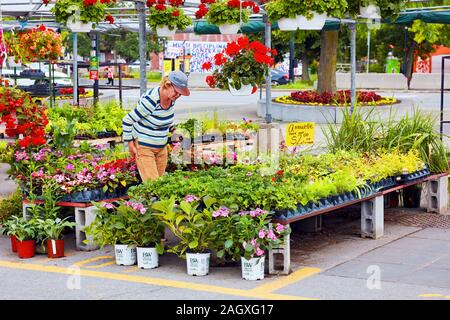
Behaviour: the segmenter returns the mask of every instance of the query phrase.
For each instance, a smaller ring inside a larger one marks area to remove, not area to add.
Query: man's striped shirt
[[[167,109],[162,108],[160,101],[160,86],[147,91],[140,99],[136,108],[127,114],[123,120],[123,137],[126,142],[138,139],[139,145],[156,148],[162,148],[167,144],[168,140],[169,127],[173,124],[174,112],[173,104]]]

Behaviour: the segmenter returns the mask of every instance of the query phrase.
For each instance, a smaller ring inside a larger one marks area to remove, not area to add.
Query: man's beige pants
[[[136,162],[142,181],[155,180],[164,174],[167,164],[168,156],[166,147],[160,148],[153,148],[139,145],[136,139],[134,142],[137,150],[136,158]]]

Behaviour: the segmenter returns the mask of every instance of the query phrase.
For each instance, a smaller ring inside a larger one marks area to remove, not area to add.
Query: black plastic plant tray
[[[413,173],[407,174],[403,174],[397,177],[396,179],[397,183],[404,184],[402,183],[406,183],[417,180],[418,179],[423,178],[431,174],[431,172],[428,168],[426,169],[420,170]]]

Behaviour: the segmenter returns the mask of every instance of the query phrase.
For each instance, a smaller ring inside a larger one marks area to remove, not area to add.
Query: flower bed
[[[351,106],[351,90],[345,90],[338,91],[334,94],[327,92],[319,94],[315,91],[309,90],[307,91],[300,91],[292,92],[290,96],[283,96],[275,98],[273,101],[278,103],[299,105],[316,106]],[[359,91],[357,94],[357,106],[368,106],[391,105],[399,102],[397,99],[389,97],[382,97],[374,92],[370,91]]]

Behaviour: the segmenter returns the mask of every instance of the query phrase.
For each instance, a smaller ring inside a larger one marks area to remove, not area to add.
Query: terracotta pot
[[[51,239],[47,240],[47,252],[48,258],[59,258],[64,257],[64,240],[49,240]]]
[[[24,241],[17,241],[17,249],[18,257],[22,259],[25,259],[34,257],[35,251],[35,240],[26,240]]]

